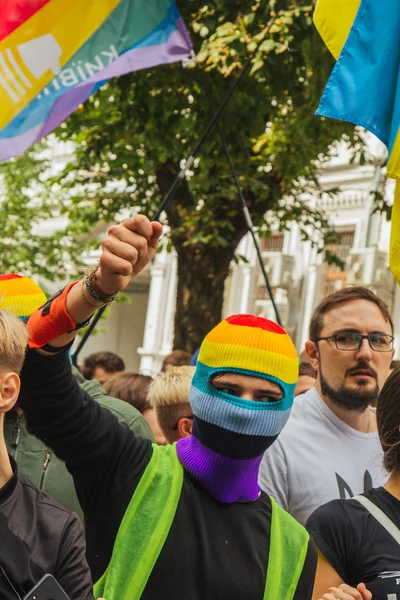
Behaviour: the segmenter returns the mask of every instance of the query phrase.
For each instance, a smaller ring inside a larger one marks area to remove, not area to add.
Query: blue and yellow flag
[[[399,41],[400,27],[400,0],[317,0],[314,16],[314,22],[324,41],[337,61],[323,94],[316,114],[350,122],[363,127],[375,134],[389,149],[388,166],[388,176],[400,180],[400,45]],[[400,284],[400,186],[397,184],[395,201],[393,209],[390,257],[390,268]]]

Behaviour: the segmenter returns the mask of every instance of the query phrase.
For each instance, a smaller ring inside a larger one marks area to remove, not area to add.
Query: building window
[[[355,232],[355,228],[337,228],[336,232],[339,238],[338,242],[327,247],[328,250],[333,253],[341,260],[345,263],[350,251],[353,247],[354,243]],[[328,265],[327,267],[324,285],[324,296],[325,296],[345,288],[347,284],[347,272],[336,265]]]
[[[274,233],[268,237],[261,238],[261,248],[262,252],[282,252],[283,249],[284,235],[283,231],[278,233]]]

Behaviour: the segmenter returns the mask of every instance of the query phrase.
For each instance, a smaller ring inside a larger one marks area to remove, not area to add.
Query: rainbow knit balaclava
[[[251,315],[234,315],[224,320],[207,335],[201,346],[189,398],[195,416],[192,436],[177,441],[177,451],[179,459],[188,472],[200,481],[213,497],[222,502],[252,501],[258,498],[260,491],[258,484],[258,471],[263,454],[279,434],[288,420],[294,397],[294,390],[298,374],[298,362],[297,353],[292,341],[284,329],[272,321]],[[266,402],[241,399],[216,389],[212,384],[213,377],[222,373],[236,373],[264,379],[277,383],[284,392],[280,401]]]
[[[0,275],[0,309],[5,310],[12,313],[18,317],[24,319],[28,318],[33,312],[45,303],[47,299],[44,293],[41,289],[31,278],[15,274],[9,274],[7,275]]]

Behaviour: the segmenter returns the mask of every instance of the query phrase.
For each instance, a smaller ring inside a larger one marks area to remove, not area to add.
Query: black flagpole
[[[217,122],[217,128],[221,141],[230,169],[238,194],[241,205],[243,215],[249,232],[252,238],[256,251],[261,270],[263,274],[265,282],[275,315],[277,323],[282,326],[279,310],[276,304],[263,259],[261,250],[254,228],[251,217],[237,174],[226,140],[219,122]],[[215,110],[213,104],[211,89],[207,81],[206,90],[212,112],[215,114]]]
[[[164,197],[158,209],[154,215],[152,220],[159,220],[163,211],[173,199],[185,176],[187,171],[192,167],[194,160],[214,127],[218,121],[223,111],[226,107],[241,81],[251,68],[252,61],[263,41],[265,37],[270,31],[278,16],[277,13],[272,19],[264,32],[262,38],[248,60],[237,79],[233,83],[225,97],[211,119],[195,147],[185,162],[185,166],[179,172],[167,193]],[[76,350],[72,356],[73,365],[77,365],[78,356],[85,344],[104,312],[106,306],[102,306],[97,312],[92,319]]]
[[[96,326],[98,322],[101,318],[107,306],[108,305],[104,305],[94,314],[92,319],[90,323],[80,341],[75,351],[72,355],[72,361],[74,366],[77,366],[77,362],[79,354],[84,346],[87,340]]]

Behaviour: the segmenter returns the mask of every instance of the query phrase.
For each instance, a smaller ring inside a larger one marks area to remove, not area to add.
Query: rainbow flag
[[[170,0],[104,0],[96,3],[85,0],[2,0],[0,16],[0,106],[0,161],[21,154],[32,145],[55,128],[108,79],[133,71],[180,60],[190,55],[192,48],[190,38],[174,2]]]
[[[400,45],[399,41],[400,27],[400,0],[327,0],[317,0],[314,16],[314,22],[324,41],[337,61],[322,96],[317,114],[350,122],[363,127],[375,134],[389,149],[388,166],[388,176],[400,180]],[[390,268],[400,284],[400,188],[397,184],[393,212],[390,257]]]

